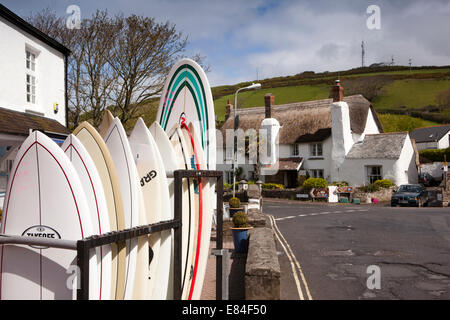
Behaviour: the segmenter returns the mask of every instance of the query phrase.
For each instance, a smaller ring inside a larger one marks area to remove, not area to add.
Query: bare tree
[[[45,33],[61,42],[73,52],[68,61],[68,79],[69,123],[75,128],[81,120],[90,120],[94,126],[98,126],[101,122],[105,108],[110,106],[125,125],[127,121],[141,115],[139,113],[140,107],[161,92],[165,78],[173,65],[181,56],[188,42],[187,38],[177,31],[175,25],[168,22],[158,23],[152,18],[133,15],[128,17],[121,15],[110,17],[106,11],[97,11],[91,18],[82,20],[80,29],[70,29],[66,27],[64,19],[57,16],[55,12],[48,8],[27,18],[30,23]],[[192,58],[209,72],[210,68],[205,62],[205,57],[196,53]]]
[[[116,29],[116,35],[109,62],[118,79],[113,99],[116,113],[123,123],[135,117],[140,104],[161,92],[165,77],[176,60],[184,50],[187,43],[187,38],[183,37],[181,33],[176,31],[175,26],[169,23],[156,23],[154,19],[133,15],[129,17],[117,16],[115,21]]]

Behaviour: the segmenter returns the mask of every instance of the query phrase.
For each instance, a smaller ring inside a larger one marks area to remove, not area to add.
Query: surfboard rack
[[[77,300],[89,300],[89,252],[94,248],[114,243],[119,243],[134,238],[170,229],[174,229],[174,299],[179,300],[182,296],[182,191],[182,179],[187,178],[195,178],[216,179],[217,205],[217,228],[216,247],[214,251],[222,251],[223,247],[223,171],[201,170],[177,170],[173,172],[174,178],[174,196],[175,206],[174,219],[157,223],[130,228],[99,235],[95,235],[79,240],[50,239],[46,238],[34,238],[26,236],[22,236],[8,235],[4,234],[0,235],[0,244],[20,244],[41,247],[51,247],[77,251],[77,264],[80,278],[77,290]],[[222,259],[222,255],[216,255],[216,300],[222,300],[223,277],[222,274],[223,268]]]
[[[223,247],[223,171],[205,170],[176,170],[173,174],[174,178],[175,218],[179,217],[181,220],[182,212],[182,180],[185,178],[197,178],[216,179],[216,211],[217,216],[216,231],[216,247],[214,251],[222,251]],[[223,259],[222,255],[216,255],[216,300],[222,300],[224,297],[222,289],[224,285],[223,268]],[[175,257],[174,284],[174,297],[181,297],[181,277],[182,275],[181,260],[179,262]],[[178,228],[175,232],[175,234],[179,233],[178,237],[175,237],[175,247],[181,248],[181,241],[182,237],[181,232],[182,228]],[[178,258],[181,259],[181,254]]]

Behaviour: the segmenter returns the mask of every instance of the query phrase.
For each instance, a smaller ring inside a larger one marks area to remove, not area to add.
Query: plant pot
[[[234,246],[236,254],[237,253],[247,253],[248,249],[248,242],[247,231],[253,227],[248,227],[244,228],[232,228]]]
[[[243,207],[237,208],[230,208],[232,207],[229,208],[230,218],[232,218],[234,214],[240,211],[244,211],[244,208]]]

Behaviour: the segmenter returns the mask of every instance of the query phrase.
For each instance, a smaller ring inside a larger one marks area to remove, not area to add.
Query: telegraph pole
[[[361,45],[362,51],[362,63],[361,67],[364,68],[365,50],[364,42],[363,40]]]

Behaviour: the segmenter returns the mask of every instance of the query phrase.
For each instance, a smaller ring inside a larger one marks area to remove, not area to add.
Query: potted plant
[[[231,197],[229,201],[229,209],[230,217],[233,217],[234,214],[240,211],[243,211],[243,208],[241,207],[241,203],[239,199],[235,197]]]
[[[247,231],[252,228],[248,222],[248,215],[243,212],[244,211],[239,211],[233,215],[232,219],[234,227],[232,228],[233,236],[234,247],[236,253],[246,253],[248,250],[248,246]]]

